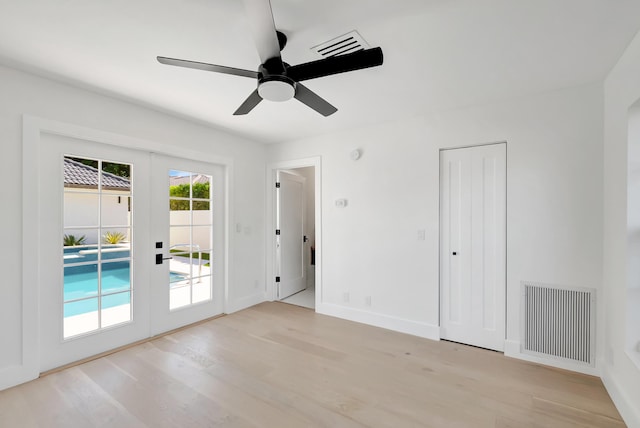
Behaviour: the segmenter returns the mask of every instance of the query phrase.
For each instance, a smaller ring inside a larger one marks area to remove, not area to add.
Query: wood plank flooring
[[[624,427],[623,422],[599,379],[504,357],[498,353],[448,342],[436,342],[316,314],[310,310],[281,303],[264,303],[237,313],[191,327],[80,365],[59,371],[23,385],[0,392],[0,427],[364,427]]]

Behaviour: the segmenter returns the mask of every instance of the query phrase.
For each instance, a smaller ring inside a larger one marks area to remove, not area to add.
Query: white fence
[[[190,243],[190,230],[189,225],[193,224],[193,240],[192,245],[198,245],[202,251],[208,250],[212,248],[211,240],[212,226],[211,211],[206,210],[191,211],[170,211],[170,245],[186,244]],[[191,223],[190,213],[193,213],[193,223]]]
[[[64,235],[73,235],[77,238],[85,237],[84,244],[96,244],[101,238],[98,234],[97,226],[100,219],[102,226],[102,234],[109,232],[120,232],[130,241],[130,227],[131,222],[127,196],[103,192],[101,204],[101,218],[98,214],[99,195],[95,193],[72,191],[64,191]],[[181,244],[188,244],[197,245],[203,250],[211,250],[212,219],[210,210],[198,210],[194,211],[170,211],[170,246]],[[193,232],[193,243],[191,239],[191,224]]]

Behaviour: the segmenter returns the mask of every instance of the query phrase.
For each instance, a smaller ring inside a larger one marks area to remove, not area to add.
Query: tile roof
[[[189,176],[170,176],[170,186],[180,185],[185,184],[189,184]],[[210,183],[210,177],[202,174],[198,174],[193,176],[193,180],[194,184],[197,183]]]
[[[97,188],[98,184],[98,169],[64,157],[64,187],[70,187]],[[102,185],[103,189],[112,190],[130,190],[130,181],[126,178],[122,177],[103,171],[102,178]]]

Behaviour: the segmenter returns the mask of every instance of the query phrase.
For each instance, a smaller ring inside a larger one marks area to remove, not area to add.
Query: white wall
[[[264,147],[260,145],[229,134],[105,96],[4,67],[0,67],[0,140],[2,144],[3,174],[2,198],[5,208],[1,212],[0,228],[3,244],[0,248],[0,262],[3,273],[0,311],[0,388],[7,385],[6,380],[11,377],[15,367],[20,367],[22,359],[21,267],[22,241],[22,190],[21,186],[22,168],[22,126],[23,114],[59,121],[94,129],[107,131],[163,144],[178,145],[186,149],[231,158],[233,162],[231,224],[241,222],[247,226],[245,234],[232,234],[233,244],[231,248],[229,276],[230,282],[230,311],[261,301],[264,295]]]
[[[602,228],[602,85],[590,85],[491,105],[446,112],[293,142],[269,146],[269,162],[281,162],[313,156],[322,157],[322,301],[316,309],[323,312],[428,337],[439,337],[438,237],[439,233],[439,149],[507,140],[507,228],[507,301],[507,354],[519,354],[520,324],[520,281],[527,280],[562,285],[601,288]],[[354,163],[348,155],[355,148],[362,149],[362,157]],[[341,198],[349,200],[347,208],[336,208],[334,201]],[[426,230],[426,241],[417,240],[420,229]],[[371,308],[365,304],[365,296],[371,296]],[[344,293],[349,293],[349,302],[345,302]]]
[[[640,427],[640,351],[631,348],[640,337],[640,326],[632,324],[640,312],[640,299],[638,295],[640,276],[637,271],[639,264],[637,246],[637,232],[638,218],[634,218],[637,213],[637,204],[627,204],[627,196],[638,196],[638,146],[637,109],[629,110],[640,98],[640,35],[637,35],[605,81],[604,142],[604,248],[603,278],[606,309],[605,359],[603,378],[608,390],[629,426]]]

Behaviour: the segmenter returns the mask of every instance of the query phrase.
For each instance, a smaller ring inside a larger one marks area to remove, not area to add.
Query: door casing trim
[[[315,215],[315,302],[316,311],[322,302],[322,210],[321,156],[271,163],[267,165],[266,176],[266,215],[265,240],[266,245],[265,300],[272,301],[277,298],[277,286],[275,282],[276,262],[276,236],[274,232],[276,227],[276,191],[275,184],[278,170],[287,170],[308,167],[314,167],[314,173],[315,187],[314,191]]]
[[[39,242],[40,231],[37,221],[40,211],[38,192],[39,173],[38,168],[41,134],[52,134],[130,149],[216,164],[224,167],[225,199],[224,251],[225,255],[224,284],[224,312],[231,304],[229,300],[230,266],[233,265],[231,246],[232,235],[229,231],[230,220],[233,216],[233,158],[215,155],[205,152],[115,133],[25,114],[23,118],[22,183],[22,242]],[[39,376],[40,358],[40,344],[39,284],[40,278],[39,269],[33,269],[34,261],[37,267],[39,262],[31,247],[22,245],[22,349],[19,363],[0,370],[0,390],[35,379]]]

